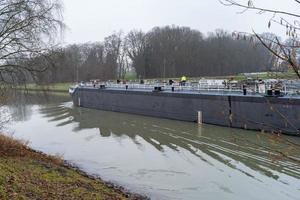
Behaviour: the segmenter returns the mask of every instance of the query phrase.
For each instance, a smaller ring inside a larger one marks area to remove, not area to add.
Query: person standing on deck
[[[187,78],[184,74],[181,78],[181,85],[184,86],[185,86],[187,79]]]

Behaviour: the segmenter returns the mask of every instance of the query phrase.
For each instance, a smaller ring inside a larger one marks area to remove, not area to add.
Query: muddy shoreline
[[[143,195],[136,193],[135,193],[124,187],[112,182],[106,181],[103,180],[100,176],[92,175],[89,174],[85,172],[78,167],[74,164],[69,163],[68,161],[64,160],[63,165],[65,167],[74,171],[75,171],[83,176],[88,178],[94,180],[104,183],[107,187],[124,194],[130,200],[150,200],[150,198],[144,195]],[[44,154],[44,153],[36,151],[37,153]],[[34,149],[33,151],[35,151]]]
[[[27,142],[15,139],[10,136],[4,135],[0,133],[0,199],[54,199],[95,199],[96,196],[102,199],[118,199],[141,200],[149,200],[150,198],[140,194],[135,193],[115,183],[104,181],[98,176],[88,174],[75,165],[58,156],[52,156],[28,147]]]

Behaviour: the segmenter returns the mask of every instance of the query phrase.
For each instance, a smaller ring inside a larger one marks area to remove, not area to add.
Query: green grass
[[[293,71],[290,71],[286,72],[263,72],[256,75],[252,75],[246,76],[242,74],[233,77],[240,80],[243,80],[249,78],[266,80],[267,79],[298,79],[296,75]]]
[[[287,72],[264,72],[253,75],[247,75],[241,74],[225,76],[214,76],[202,77],[198,77],[188,78],[191,80],[195,80],[203,78],[210,79],[231,79],[239,81],[244,80],[248,79],[246,78],[259,79],[265,80],[268,79],[299,79],[293,71],[289,71]]]
[[[127,199],[123,193],[108,186],[104,183],[97,180],[91,179],[73,169],[67,167],[63,165],[63,161],[59,158],[44,155],[32,151],[25,145],[20,142],[6,136],[0,135],[0,200],[16,200],[55,199],[67,199],[65,200],[74,199],[108,199]]]
[[[127,72],[125,75],[124,79],[127,80],[134,80],[138,79],[137,74],[134,72]]]
[[[75,85],[75,83],[70,83],[71,82],[67,83],[57,83],[44,85],[32,84],[27,84],[18,88],[31,91],[43,91],[60,92],[68,92],[69,88],[71,85]]]

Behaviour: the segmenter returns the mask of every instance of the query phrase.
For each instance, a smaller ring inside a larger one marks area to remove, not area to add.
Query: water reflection
[[[15,120],[25,120],[30,121],[28,115],[37,115],[36,119],[31,119],[31,123],[42,119],[48,122],[46,129],[53,131],[60,131],[59,134],[65,134],[62,130],[67,130],[67,127],[72,127],[70,131],[74,134],[85,133],[82,139],[88,144],[103,138],[103,141],[87,148],[97,149],[98,153],[106,150],[104,141],[109,143],[109,148],[117,148],[125,143],[126,147],[119,148],[123,151],[127,148],[133,148],[132,143],[141,151],[140,161],[130,157],[135,155],[137,150],[128,150],[124,153],[126,157],[124,162],[116,159],[107,164],[112,158],[106,159],[107,168],[104,170],[112,170],[114,174],[125,174],[123,170],[132,171],[133,165],[129,162],[144,162],[151,166],[147,168],[136,167],[136,171],[127,173],[131,176],[125,184],[135,179],[136,183],[148,185],[145,190],[158,190],[161,196],[156,198],[161,199],[165,194],[167,199],[173,198],[184,199],[195,199],[195,197],[202,197],[206,199],[213,199],[217,196],[216,192],[210,196],[202,196],[208,192],[200,190],[204,188],[208,189],[215,187],[224,194],[232,195],[240,189],[239,181],[231,181],[236,178],[246,180],[264,186],[259,190],[254,186],[248,190],[263,191],[265,186],[269,184],[268,189],[272,188],[275,182],[279,184],[275,188],[288,199],[295,199],[300,190],[300,163],[296,160],[300,160],[300,138],[286,137],[277,137],[273,135],[254,132],[207,125],[199,126],[197,124],[118,113],[73,107],[72,103],[63,98],[56,101],[50,97],[45,103],[41,102],[30,105],[40,105],[36,107],[30,107],[27,102],[28,111],[22,113],[16,112]],[[180,182],[174,182],[166,189],[154,182],[146,183],[152,179],[156,181],[163,177],[172,180],[177,177],[181,178]],[[206,170],[210,180],[209,185],[200,185],[205,180],[193,180],[200,174],[198,170]],[[161,164],[159,160],[160,156],[167,157],[168,162],[172,162],[172,167],[165,167],[169,164]],[[95,158],[96,153],[88,160],[98,166],[102,158]],[[228,176],[225,181],[221,181],[214,173]],[[260,194],[260,199],[273,197],[271,194]],[[243,198],[236,194],[227,199],[238,199]],[[286,191],[282,188],[284,184],[292,191]],[[111,149],[111,155],[119,156],[115,151]],[[156,150],[149,153],[149,145]],[[52,141],[52,145],[65,141]],[[86,134],[87,130],[92,130],[93,134]],[[121,182],[126,178],[117,178]],[[291,146],[290,141],[297,144]],[[186,163],[179,161],[178,157]],[[276,181],[271,183],[268,179]],[[120,143],[112,142],[111,139]],[[158,163],[162,165],[157,168]],[[22,128],[26,127],[23,123]],[[83,145],[84,141],[79,143]],[[153,185],[158,187],[155,189]]]
[[[136,145],[141,145],[137,139],[139,136],[158,150],[163,151],[167,147],[176,151],[183,149],[187,150],[194,155],[213,166],[214,165],[201,156],[203,153],[225,164],[230,167],[238,170],[250,177],[255,178],[255,177],[242,169],[240,169],[233,163],[238,161],[256,171],[259,171],[264,174],[275,179],[279,179],[279,175],[272,173],[275,171],[289,175],[294,177],[300,179],[300,148],[292,147],[285,142],[284,138],[279,140],[272,135],[232,129],[221,127],[206,125],[200,126],[194,123],[190,123],[139,116],[120,113],[109,112],[90,109],[74,108],[70,102],[62,105],[55,105],[48,107],[41,108],[40,113],[50,121],[58,121],[57,126],[63,126],[75,122],[79,125],[72,131],[77,132],[83,129],[97,128],[101,137],[119,136],[117,137],[127,136],[131,138]],[[299,163],[284,157],[278,157],[278,152],[286,152],[296,159],[299,159]],[[298,138],[290,138],[290,140],[294,140],[298,141]],[[94,138],[87,137],[87,141]]]
[[[19,91],[10,91],[9,98],[9,102],[10,102],[7,106],[10,110],[11,116],[14,121],[24,121],[29,120],[32,114],[32,106],[35,105],[43,105],[51,103],[58,103],[66,101],[69,101],[69,96],[66,94],[62,94],[50,95],[47,93],[39,93],[24,91],[23,92]]]

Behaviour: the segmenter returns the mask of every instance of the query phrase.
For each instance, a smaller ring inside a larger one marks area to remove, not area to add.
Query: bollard
[[[162,87],[160,86],[155,86],[153,91],[156,92],[161,92],[162,91]]]
[[[202,111],[198,111],[198,124],[201,125],[202,125]]]
[[[281,95],[281,91],[279,90],[275,90],[274,93],[275,96],[280,96]]]
[[[78,99],[78,106],[80,107],[81,106],[80,97]]]
[[[267,92],[267,96],[273,96],[273,91],[270,89],[268,89]]]

